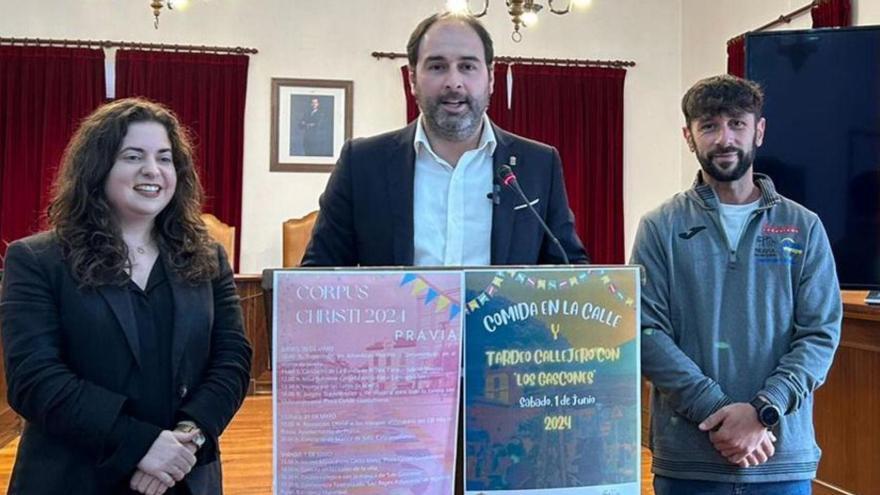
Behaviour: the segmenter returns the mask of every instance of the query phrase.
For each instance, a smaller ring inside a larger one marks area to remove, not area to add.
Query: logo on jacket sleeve
[[[706,226],[699,226],[690,228],[687,232],[678,233],[678,236],[683,239],[688,240],[690,239],[700,232],[706,229]]]

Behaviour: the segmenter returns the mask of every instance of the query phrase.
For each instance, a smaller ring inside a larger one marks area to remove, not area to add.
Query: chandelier
[[[188,0],[151,0],[150,7],[152,8],[154,17],[154,28],[158,30],[159,24],[159,17],[161,9],[166,6],[169,10],[173,10],[176,8],[181,9],[185,8],[188,3]]]
[[[538,20],[538,13],[545,7],[533,0],[505,0],[508,12],[514,25],[514,29],[511,37],[514,42],[519,42],[523,39],[519,28],[533,26]],[[482,0],[482,10],[475,12],[470,9],[469,0],[446,0],[447,11],[458,13],[466,13],[475,17],[482,17],[488,12],[489,0]],[[562,15],[570,13],[573,5],[579,7],[587,7],[592,0],[568,0],[564,8],[559,8],[553,0],[547,0],[547,8],[553,14]]]

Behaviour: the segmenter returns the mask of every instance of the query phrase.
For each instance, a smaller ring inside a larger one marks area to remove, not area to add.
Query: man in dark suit
[[[589,263],[589,259],[574,230],[573,215],[568,206],[559,155],[555,148],[505,132],[490,122],[485,113],[493,85],[493,45],[487,30],[474,17],[443,13],[424,19],[413,32],[407,46],[411,87],[421,109],[421,117],[403,129],[346,143],[320,202],[320,213],[302,263],[306,266],[386,266],[399,265],[438,266],[564,264],[565,257],[546,234],[521,197],[511,189],[500,187],[498,169],[510,164],[528,200],[554,234],[571,263]]]
[[[298,125],[302,129],[304,154],[307,156],[333,156],[332,139],[331,117],[325,109],[321,107],[321,100],[316,96],[311,98],[309,110],[304,113]]]

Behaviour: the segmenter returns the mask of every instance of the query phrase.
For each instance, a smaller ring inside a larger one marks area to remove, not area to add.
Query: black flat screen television
[[[856,28],[769,32],[750,35],[746,38],[746,77],[762,84],[766,95],[764,114],[768,122],[764,143],[757,153],[755,170],[770,175],[780,193],[804,205],[819,215],[827,231],[834,254],[841,288],[880,290],[880,139],[880,25]]]

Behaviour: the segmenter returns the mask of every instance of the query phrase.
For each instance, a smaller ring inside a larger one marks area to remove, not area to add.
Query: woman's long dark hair
[[[215,248],[200,217],[203,192],[193,163],[192,148],[186,133],[173,113],[162,105],[140,98],[126,98],[101,106],[83,121],[66,148],[53,189],[53,197],[47,212],[49,224],[53,227],[74,276],[82,287],[126,283],[131,268],[128,249],[122,238],[113,210],[105,194],[105,183],[129,126],[136,122],[157,122],[165,128],[172,148],[172,155],[177,177],[176,189],[170,202],[156,217],[154,233],[169,268],[191,284],[208,280],[220,272]]]

